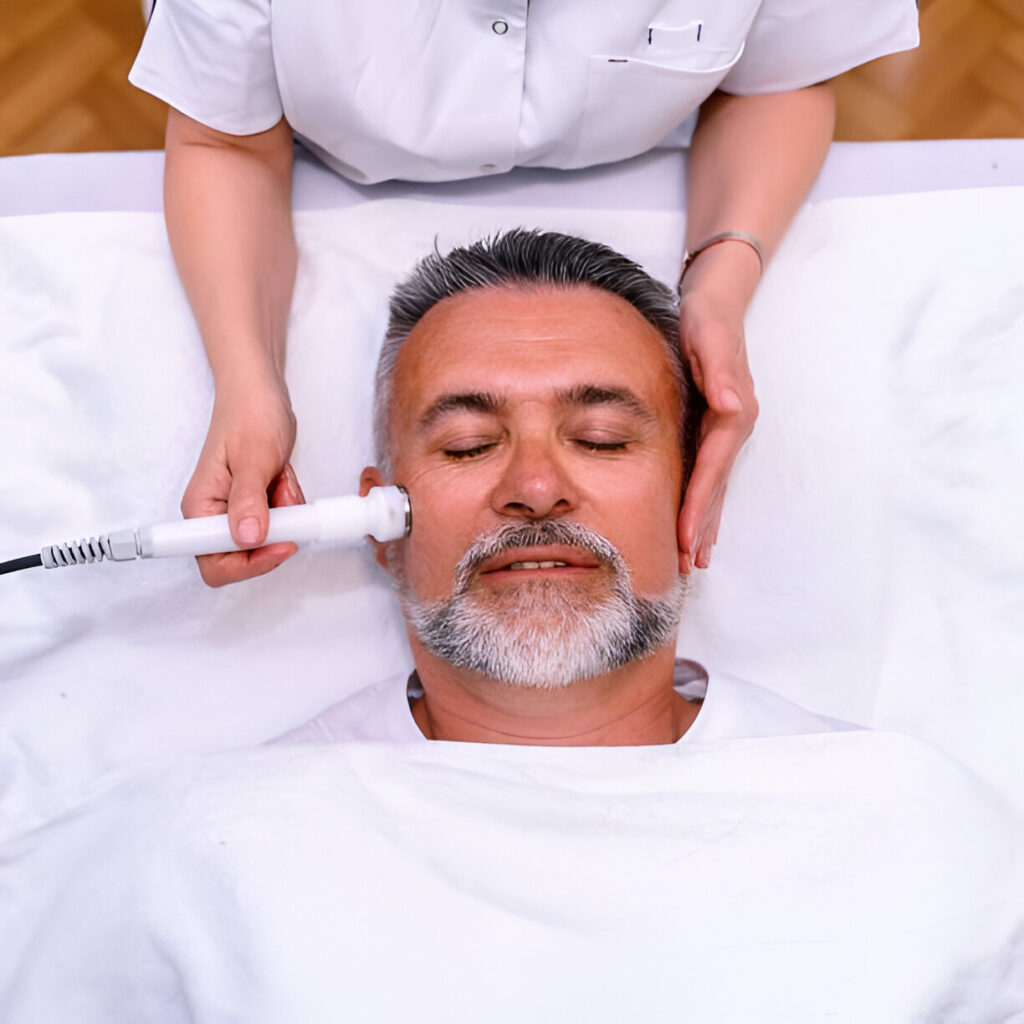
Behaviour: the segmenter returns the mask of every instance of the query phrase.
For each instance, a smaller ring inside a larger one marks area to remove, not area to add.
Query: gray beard
[[[400,556],[396,574],[403,610],[417,638],[430,653],[459,668],[469,669],[506,685],[538,689],[556,689],[609,672],[647,656],[675,639],[685,593],[684,577],[679,576],[665,594],[650,598],[635,593],[629,569],[618,550],[605,537],[579,524],[563,520],[546,520],[531,524],[509,524],[478,538],[458,563],[452,597],[436,601],[420,601],[402,574]],[[577,586],[573,580],[527,579],[487,594],[469,589],[476,568],[491,557],[516,547],[565,544],[591,552],[607,570],[609,581],[603,594],[595,594],[592,586]]]

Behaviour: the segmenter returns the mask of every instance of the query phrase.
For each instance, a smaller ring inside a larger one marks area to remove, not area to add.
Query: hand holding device
[[[316,500],[310,503],[271,509],[266,543],[285,542],[302,543],[313,542],[355,543],[368,534],[381,543],[406,537],[411,529],[411,508],[406,490],[397,486],[373,487],[365,497],[353,495]],[[41,565],[50,568],[101,561],[205,554],[243,550],[232,537],[227,514],[153,524],[136,529],[116,531],[96,537],[44,547],[40,554],[0,564],[0,573]]]

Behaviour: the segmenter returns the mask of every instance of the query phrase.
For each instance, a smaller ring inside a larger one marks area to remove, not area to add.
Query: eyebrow
[[[574,387],[558,393],[558,398],[564,405],[591,406],[610,405],[622,408],[645,421],[653,421],[657,418],[653,409],[628,388],[615,386],[604,386],[589,384]]]
[[[657,418],[654,411],[633,392],[626,387],[585,384],[558,391],[555,398],[561,405],[586,407],[601,406],[615,406],[622,408],[646,422],[654,422]],[[505,406],[505,400],[489,392],[455,392],[440,395],[419,419],[419,427],[424,430],[449,413],[468,412],[493,415],[501,412]]]
[[[465,411],[485,414],[497,414],[505,403],[495,395],[485,392],[461,392],[444,394],[435,401],[420,418],[420,428],[427,428],[448,413]]]

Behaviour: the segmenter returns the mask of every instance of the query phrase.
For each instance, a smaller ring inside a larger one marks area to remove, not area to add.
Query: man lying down
[[[376,547],[405,613],[416,673],[361,691],[283,739],[263,748],[190,760],[109,790],[36,842],[62,886],[49,888],[3,1019],[20,1024],[111,1022],[562,1021],[1002,1021],[1024,1011],[1024,916],[1017,837],[1006,812],[975,779],[916,742],[819,718],[754,685],[674,662],[674,640],[685,598],[675,524],[702,409],[678,351],[673,296],[627,259],[602,246],[561,235],[517,231],[426,261],[396,292],[378,376],[379,467],[363,471],[362,488],[393,480],[409,489],[415,522],[407,541]]]

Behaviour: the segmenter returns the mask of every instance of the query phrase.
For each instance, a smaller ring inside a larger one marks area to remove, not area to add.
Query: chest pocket
[[[580,119],[577,143],[570,167],[579,167],[623,159],[651,149],[684,121],[716,88],[741,57],[744,47],[742,35],[733,46],[710,46],[702,39],[703,25],[697,20],[681,25],[650,24],[647,40],[628,57],[598,55],[590,56],[585,104]]]

